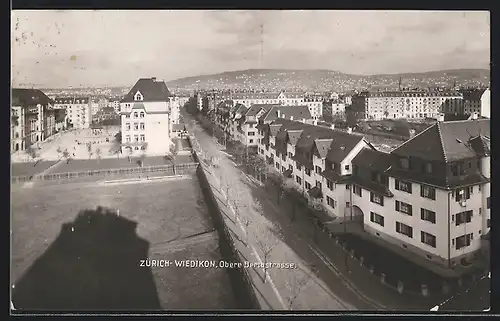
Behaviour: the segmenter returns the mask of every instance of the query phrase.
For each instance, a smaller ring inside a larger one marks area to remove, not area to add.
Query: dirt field
[[[80,211],[101,206],[119,211],[121,217],[137,223],[136,231],[137,238],[145,240],[149,246],[149,251],[145,258],[171,260],[177,259],[216,260],[220,259],[217,243],[197,179],[193,178],[166,182],[153,182],[140,184],[101,186],[93,182],[36,187],[30,189],[12,188],[12,282],[23,283],[26,274],[33,274],[33,263],[47,252],[54,252],[52,243],[61,238],[61,225],[73,221]],[[209,269],[163,268],[151,268],[157,295],[162,309],[229,309],[235,307],[227,273],[222,269]],[[58,264],[45,262],[46,266],[37,274],[65,275],[66,281],[90,285],[84,289],[91,292],[88,287],[100,279],[96,268],[79,273],[81,269],[70,264]],[[64,294],[58,297],[44,298],[45,306],[54,307]],[[115,266],[116,271],[107,273],[122,275],[122,280],[127,278],[120,266]],[[65,255],[82,255],[70,249],[66,249]],[[85,249],[86,255],[93,251],[89,244]],[[85,240],[90,244],[94,237],[89,235]],[[196,242],[198,234],[205,235]],[[39,284],[30,288],[43,288]],[[111,286],[109,280],[107,286]]]

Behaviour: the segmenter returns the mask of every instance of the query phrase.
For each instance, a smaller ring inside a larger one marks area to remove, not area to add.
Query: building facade
[[[353,112],[359,120],[403,119],[414,119],[437,118],[440,113],[452,113],[459,114],[463,113],[463,97],[461,93],[453,91],[386,91],[384,92],[362,92],[353,96],[352,101],[351,108]]]
[[[140,78],[120,103],[121,109],[122,152],[131,155],[143,153],[147,150],[148,154],[157,155],[164,155],[169,153],[171,143],[171,122],[170,117],[171,111],[170,107],[171,95],[164,81],[158,81],[154,78]]]
[[[318,95],[319,96],[314,95],[316,96],[309,96],[305,98],[304,97],[303,104],[307,106],[308,106],[309,110],[310,113],[314,120],[315,119],[319,119],[322,117],[323,113],[323,106],[324,101],[323,97]]]
[[[491,93],[490,89],[475,89],[463,91],[464,103],[464,109],[463,113],[467,115],[471,115],[475,113],[480,116],[490,118],[491,100]]]
[[[44,140],[55,133],[55,119],[53,101],[46,96],[42,91],[35,89],[12,89],[12,96],[11,119],[11,132],[15,141],[11,147],[13,151],[24,150],[31,146]]]
[[[284,91],[280,92],[265,92],[259,93],[251,92],[239,93],[235,93],[231,96],[235,104],[242,104],[248,108],[252,105],[259,104],[278,104],[288,106],[293,106],[304,105],[304,93],[296,92],[287,92]]]
[[[66,110],[66,118],[67,126],[79,129],[84,129],[89,128],[92,121],[92,99],[88,97],[57,97],[54,102],[54,106],[57,110],[62,108]]]

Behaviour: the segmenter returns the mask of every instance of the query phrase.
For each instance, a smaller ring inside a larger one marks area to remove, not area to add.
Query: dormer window
[[[407,158],[401,158],[400,161],[400,167],[403,169],[409,169],[409,159]]]
[[[141,93],[139,91],[135,94],[134,99],[136,101],[143,101],[143,97]]]

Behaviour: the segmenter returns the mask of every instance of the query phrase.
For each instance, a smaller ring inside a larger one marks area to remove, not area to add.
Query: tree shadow
[[[157,310],[161,308],[151,268],[141,265],[141,261],[148,258],[149,242],[136,236],[137,223],[117,215],[109,210],[97,206],[96,210],[87,209],[80,212],[73,222],[63,224],[59,235],[42,256],[40,256],[14,286],[12,294],[12,302],[17,310]]]

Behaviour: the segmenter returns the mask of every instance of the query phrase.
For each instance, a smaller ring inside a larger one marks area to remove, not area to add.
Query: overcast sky
[[[138,78],[155,76],[167,80],[196,75],[254,68],[315,69],[328,69],[355,74],[396,73],[465,68],[489,68],[490,54],[490,21],[488,12],[360,11],[207,11],[203,10],[181,11],[176,10],[162,11],[74,11],[59,10],[55,11],[12,11],[12,73],[14,86],[30,84],[36,87],[119,85],[133,85]],[[261,39],[263,44],[263,60],[261,61]],[[264,26],[262,36],[260,24]]]

